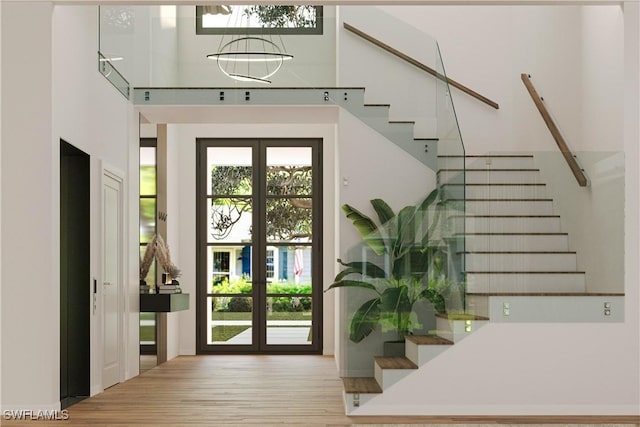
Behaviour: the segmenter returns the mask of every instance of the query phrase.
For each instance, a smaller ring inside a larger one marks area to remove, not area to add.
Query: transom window
[[[196,34],[322,34],[322,7],[305,5],[292,6],[280,5],[220,5],[216,6],[196,6]]]

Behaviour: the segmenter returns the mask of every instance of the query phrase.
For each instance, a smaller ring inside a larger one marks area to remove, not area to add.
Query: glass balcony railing
[[[336,7],[323,6],[322,34],[282,34],[273,39],[295,58],[284,62],[278,72],[267,78],[273,83],[232,79],[207,55],[218,51],[231,36],[227,34],[197,34],[195,6],[101,6],[100,11],[100,50],[105,58],[119,58],[108,62],[130,81],[135,105],[246,106],[340,106],[340,176],[345,178],[336,200],[346,214],[340,218],[339,257],[343,264],[336,264],[336,284],[335,295],[339,308],[340,345],[336,353],[342,376],[373,376],[373,355],[385,354],[385,342],[403,340],[407,334],[428,335],[438,328],[437,319],[467,313],[465,266],[465,222],[451,219],[465,216],[465,150],[459,130],[451,92],[437,42],[427,34],[374,7]],[[380,48],[370,38],[390,46],[412,60],[407,61]],[[344,27],[354,28],[368,36],[364,38]],[[356,182],[349,184],[349,174]],[[230,73],[244,75],[249,71]]]

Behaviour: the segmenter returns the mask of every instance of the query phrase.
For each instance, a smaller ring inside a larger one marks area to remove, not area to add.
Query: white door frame
[[[123,382],[125,378],[127,355],[129,351],[127,343],[128,319],[126,312],[129,298],[126,283],[127,260],[126,241],[126,234],[127,230],[126,219],[125,174],[120,170],[101,162],[100,189],[100,212],[101,236],[100,257],[101,273],[98,288],[99,299],[98,306],[100,311],[99,340],[99,366],[101,382],[100,390],[104,390],[103,370],[104,366],[104,324],[105,320],[103,287],[105,282],[104,253],[104,244],[105,240],[104,231],[104,209],[105,205],[104,196],[104,189],[107,177],[118,182],[119,188],[118,196],[120,209],[118,213],[119,227],[118,245],[119,261],[118,277],[120,288],[118,308],[119,313],[118,318],[119,322],[118,329],[119,340],[118,351],[118,362],[119,366],[118,381]]]

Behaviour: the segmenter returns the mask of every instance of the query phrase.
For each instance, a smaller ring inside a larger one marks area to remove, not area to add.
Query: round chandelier
[[[226,43],[221,45],[217,52],[206,56],[210,59],[215,59],[220,70],[229,77],[244,82],[272,83],[269,78],[279,71],[284,61],[293,59],[293,55],[283,52],[275,42],[262,37],[247,35],[235,38]]]
[[[287,53],[281,35],[274,31],[274,25],[265,25],[265,21],[260,18],[256,21],[252,16],[255,12],[248,7],[242,6],[235,7],[225,6],[224,10],[209,8],[203,9],[204,13],[215,15],[228,15],[226,28],[223,32],[218,49],[215,53],[207,54],[207,58],[216,61],[219,69],[227,76],[238,81],[246,82],[271,83],[270,78],[280,70],[284,62],[293,59],[293,55]]]

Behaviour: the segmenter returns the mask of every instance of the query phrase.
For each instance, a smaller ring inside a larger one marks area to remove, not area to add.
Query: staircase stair
[[[290,87],[234,88],[160,88],[140,87],[133,90],[133,104],[143,111],[147,108],[170,105],[176,108],[183,106],[188,108],[201,107],[236,106],[240,107],[255,106],[270,106],[274,112],[278,107],[340,106],[434,171],[438,170],[437,147],[437,139],[432,138],[414,139],[415,122],[407,121],[389,120],[390,104],[374,104],[365,102],[365,88],[361,87],[300,88]]]
[[[446,221],[451,229],[464,231],[453,236],[454,240],[464,237],[465,245],[456,255],[465,257],[466,291],[466,313],[436,315],[436,329],[427,335],[411,335],[406,337],[404,358],[375,357],[375,377],[367,379],[361,387],[349,387],[355,393],[374,393],[366,390],[384,390],[441,354],[489,322],[586,322],[584,313],[589,313],[587,317],[599,312],[603,321],[622,321],[624,317],[624,294],[587,292],[585,272],[578,270],[578,254],[570,249],[568,233],[562,232],[561,216],[554,214],[553,199],[548,197],[547,188],[535,166],[533,155],[510,155],[446,156],[437,156],[442,168],[436,173],[452,209],[447,210]],[[357,405],[346,398],[347,412],[366,401],[359,398]],[[465,182],[461,182],[463,160],[467,169],[464,174]]]

